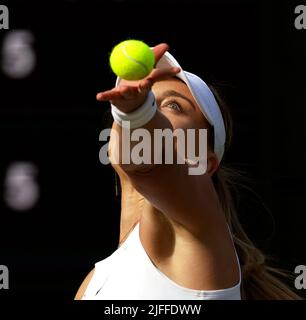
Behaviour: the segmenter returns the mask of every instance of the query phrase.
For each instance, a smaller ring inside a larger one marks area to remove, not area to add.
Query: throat
[[[120,226],[119,243],[118,248],[124,242],[130,233],[134,228],[140,220],[142,215],[145,198],[141,195],[134,189],[123,190],[122,194],[121,203]]]

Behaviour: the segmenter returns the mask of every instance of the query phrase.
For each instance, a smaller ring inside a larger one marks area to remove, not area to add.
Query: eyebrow
[[[162,101],[166,98],[171,96],[174,97],[178,97],[183,99],[187,101],[193,108],[194,109],[196,109],[194,104],[191,99],[190,99],[184,95],[174,90],[167,90],[162,93],[160,99]]]

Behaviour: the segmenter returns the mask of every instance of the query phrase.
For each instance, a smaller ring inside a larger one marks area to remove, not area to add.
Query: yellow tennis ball
[[[139,40],[127,40],[120,43],[114,47],[111,53],[110,58],[110,64],[111,68],[115,74],[119,77],[123,79],[130,80],[139,80],[147,76],[152,70],[154,66],[155,62],[155,57],[153,52],[149,46],[143,42]]]

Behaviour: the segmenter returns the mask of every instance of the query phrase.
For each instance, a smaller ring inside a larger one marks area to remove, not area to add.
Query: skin
[[[208,153],[208,167],[205,175],[187,175],[187,165],[133,165],[113,165],[119,176],[122,189],[122,205],[120,227],[120,239],[130,231],[135,221],[139,220],[140,239],[142,244],[153,264],[171,279],[180,285],[188,288],[200,290],[214,290],[228,288],[237,284],[239,280],[239,271],[232,240],[226,223],[225,216],[213,185],[211,177],[218,167],[218,160],[214,152],[209,148]],[[143,127],[152,132],[154,128],[186,129],[191,128],[209,128],[209,125],[186,85],[174,76],[180,71],[177,67],[163,70],[154,69],[148,77],[140,81],[121,81],[119,87],[97,94],[98,101],[109,101],[125,112],[130,112],[142,105],[145,100],[149,90],[153,91],[158,106],[158,110],[152,120]],[[153,49],[157,62],[169,47],[165,44],[160,44]],[[94,272],[94,268],[84,281],[75,298],[80,300]],[[112,160],[116,147],[111,135],[109,146],[110,160]],[[114,122],[113,129],[121,134],[121,127]],[[183,97],[174,96],[173,92],[178,93]]]

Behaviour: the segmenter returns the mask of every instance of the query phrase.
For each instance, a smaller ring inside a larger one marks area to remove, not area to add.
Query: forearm
[[[155,139],[155,135],[154,133],[156,129],[164,130],[169,128],[172,132],[172,126],[169,120],[160,112],[157,109],[152,118],[147,122],[140,126],[137,126],[137,123],[141,123],[141,119],[136,119],[130,122],[122,123],[120,119],[113,113],[115,121],[112,128],[116,131],[116,138],[118,139],[116,143],[118,149],[116,150],[117,154],[118,163],[125,172],[133,172],[137,171],[146,172],[151,170],[155,165],[154,158],[160,155],[163,159],[164,151],[164,144],[159,139]],[[126,129],[127,123],[133,128]],[[140,148],[143,156],[139,157],[140,151]],[[147,108],[152,108],[152,106],[148,104]],[[127,114],[127,117],[122,119],[128,119],[129,114]],[[135,125],[135,120],[136,122],[136,128]]]

